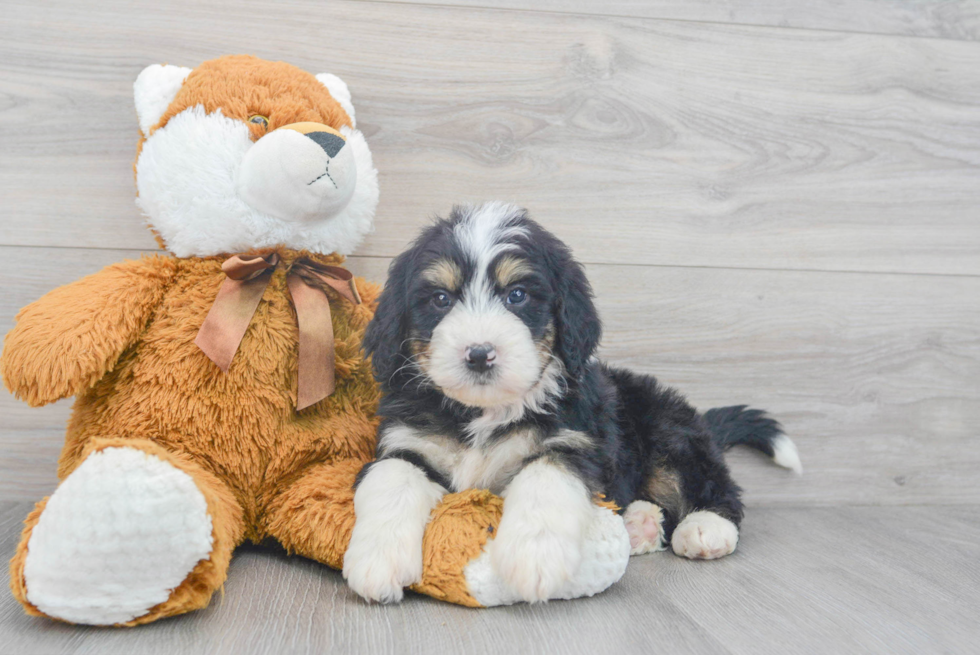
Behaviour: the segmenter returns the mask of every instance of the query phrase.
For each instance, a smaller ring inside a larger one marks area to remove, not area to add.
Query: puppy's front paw
[[[671,544],[675,554],[692,559],[715,559],[728,555],[735,550],[738,539],[738,529],[731,521],[713,512],[707,511],[697,511],[686,516],[677,527],[672,535]]]
[[[373,544],[361,543],[355,544],[353,537],[344,559],[343,575],[352,589],[366,600],[384,603],[396,603],[402,600],[405,587],[421,581],[423,569],[421,543],[398,543],[390,539],[382,539]]]
[[[580,544],[568,538],[546,530],[525,530],[515,529],[505,530],[503,525],[492,545],[491,562],[495,571],[526,602],[546,601],[555,595],[562,586],[576,574],[582,559]]]

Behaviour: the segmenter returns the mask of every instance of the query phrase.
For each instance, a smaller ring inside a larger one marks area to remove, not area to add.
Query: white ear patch
[[[352,127],[356,127],[356,122],[354,108],[351,101],[351,94],[345,82],[335,75],[327,73],[322,73],[315,76],[327,89],[331,95],[343,108],[350,118]]]
[[[149,130],[158,122],[174,99],[187,76],[193,71],[189,68],[176,66],[155,64],[147,67],[140,73],[134,84],[134,99],[140,127],[144,136],[149,136]]]

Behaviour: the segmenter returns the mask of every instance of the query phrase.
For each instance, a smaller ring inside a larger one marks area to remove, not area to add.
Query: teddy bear
[[[191,68],[155,64],[140,72],[133,89],[141,136],[135,166],[138,205],[165,254],[122,262],[51,292],[21,311],[5,341],[0,367],[6,388],[33,407],[76,396],[58,468],[60,485],[28,515],[11,567],[11,589],[28,613],[80,624],[131,626],[205,607],[225,579],[234,549],[244,541],[276,540],[288,551],[340,569],[354,522],[353,489],[358,471],[374,456],[379,390],[360,345],[380,288],[352,275],[341,264],[372,228],[379,190],[370,150],[357,126],[348,86],[332,74],[312,75],[289,64],[228,55]],[[515,602],[518,598],[496,576],[484,551],[501,517],[502,501],[485,490],[449,495],[432,513],[413,590],[471,607]],[[630,549],[621,517],[599,503],[580,571],[557,596],[592,595],[620,579]]]

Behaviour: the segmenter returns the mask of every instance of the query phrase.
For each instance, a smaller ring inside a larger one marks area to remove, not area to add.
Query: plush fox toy
[[[122,262],[52,292],[21,311],[3,346],[2,375],[8,390],[35,407],[72,395],[77,397],[59,464],[60,486],[29,515],[10,570],[12,591],[29,613],[77,623],[135,625],[204,607],[224,581],[234,547],[272,537],[288,550],[340,569],[354,521],[353,488],[356,474],[374,453],[378,390],[360,344],[380,289],[351,275],[340,264],[371,229],[378,198],[377,175],[343,81],[330,74],[312,75],[287,64],[234,55],[207,62],[194,69],[154,65],[141,72],[134,86],[141,136],[135,169],[139,204],[160,244],[173,254]],[[485,491],[451,495],[432,513],[413,589],[448,601],[473,606],[514,602],[516,598],[493,573],[482,550],[500,519],[502,501]],[[591,595],[613,583],[624,571],[630,547],[620,518],[599,506],[578,579],[569,581],[561,596]]]

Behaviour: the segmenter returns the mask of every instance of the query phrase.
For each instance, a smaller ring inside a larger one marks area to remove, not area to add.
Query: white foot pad
[[[738,539],[738,529],[732,522],[713,512],[707,511],[696,511],[686,516],[677,527],[672,536],[671,545],[675,554],[692,559],[715,559],[728,555],[735,550]]]
[[[624,514],[624,522],[630,539],[631,555],[638,555],[656,551],[662,551],[666,549],[662,532],[663,514],[660,507],[647,501],[634,501],[627,508]]]
[[[207,512],[206,500],[189,475],[156,457],[132,448],[118,447],[92,453],[52,494],[29,540],[24,572],[28,600],[45,614],[74,623],[108,625],[133,620],[165,600],[202,559],[209,558],[213,543],[211,518]]]

